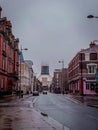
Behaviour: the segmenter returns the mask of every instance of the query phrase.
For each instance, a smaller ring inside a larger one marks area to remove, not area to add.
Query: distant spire
[[[22,51],[20,53],[20,61],[23,62],[24,62],[24,59]]]

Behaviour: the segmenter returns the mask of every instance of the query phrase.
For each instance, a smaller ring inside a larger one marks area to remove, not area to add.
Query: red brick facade
[[[69,82],[69,90],[74,93],[85,94],[96,94],[98,93],[95,75],[96,75],[96,71],[98,66],[98,45],[94,44],[96,43],[91,43],[89,48],[82,50],[76,54],[76,55],[71,61],[69,64],[68,70]]]
[[[17,89],[18,85],[18,70],[19,62],[18,64],[19,60],[19,50],[18,46],[19,40],[17,39],[15,39],[14,35],[12,33],[12,26],[10,21],[8,21],[6,17],[2,17],[4,18],[0,18],[0,93],[5,92],[11,92]],[[1,15],[1,11],[0,13]]]
[[[62,90],[62,71],[60,69],[56,69],[54,72],[53,82],[54,84],[54,92],[56,93],[60,93]]]
[[[67,92],[68,90],[68,69],[67,68],[63,68],[63,70],[59,69],[57,69],[54,71],[53,80],[53,84],[55,91],[59,91],[63,93],[63,92]]]

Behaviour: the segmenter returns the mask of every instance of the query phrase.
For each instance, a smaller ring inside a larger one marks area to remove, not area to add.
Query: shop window
[[[95,89],[94,84],[90,84],[90,89],[93,90]]]
[[[87,83],[86,86],[87,91],[88,90],[93,90],[91,91],[95,90],[96,83]]]

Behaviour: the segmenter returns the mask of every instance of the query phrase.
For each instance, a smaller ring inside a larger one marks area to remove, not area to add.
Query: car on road
[[[47,94],[47,91],[45,90],[44,89],[43,94]]]
[[[39,96],[39,92],[37,91],[33,91],[33,96]]]

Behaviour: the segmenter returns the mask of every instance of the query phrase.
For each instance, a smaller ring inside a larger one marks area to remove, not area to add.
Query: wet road
[[[32,97],[23,98],[23,99],[18,101],[14,100],[5,100],[7,101],[2,100],[3,104],[1,102],[0,107],[0,130],[69,130],[69,128],[63,126],[63,125],[56,121],[48,117],[48,118],[43,117],[40,113],[34,110],[33,107],[34,101],[35,103],[40,96],[30,96]]]
[[[87,107],[87,106],[77,104],[67,99],[62,96],[57,95],[48,93],[49,94],[45,95],[41,94],[38,99],[38,101],[37,99],[34,105],[35,109],[36,109],[41,112],[46,114],[56,120],[63,124],[63,125],[68,127],[69,128],[71,129],[69,130],[98,130],[98,108]]]

